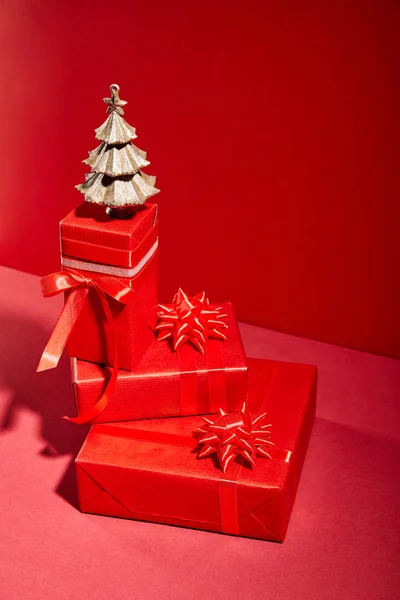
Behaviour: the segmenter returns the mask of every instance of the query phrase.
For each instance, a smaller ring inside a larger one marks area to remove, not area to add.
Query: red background
[[[129,101],[125,118],[138,129],[138,146],[148,151],[152,164],[146,172],[158,175],[161,240],[161,300],[168,301],[179,284],[193,294],[204,287],[212,299],[231,299],[241,320],[308,337],[400,357],[400,294],[397,272],[400,256],[398,233],[400,219],[398,171],[398,95],[394,87],[397,76],[399,7],[397,1],[338,0],[334,3],[213,0],[193,3],[182,0],[137,2],[15,0],[1,7],[1,105],[2,109],[0,263],[41,274],[58,268],[58,221],[82,198],[73,186],[83,180],[85,169],[81,162],[96,145],[93,131],[105,118],[103,99],[113,81],[121,86],[121,97]]]

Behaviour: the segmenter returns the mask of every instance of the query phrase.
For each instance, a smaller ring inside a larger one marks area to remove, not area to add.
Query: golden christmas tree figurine
[[[144,204],[147,200],[161,191],[154,187],[156,178],[143,173],[141,169],[151,164],[146,159],[146,154],[130,142],[137,137],[134,128],[129,125],[122,117],[127,102],[119,98],[119,85],[113,83],[110,87],[111,98],[105,98],[104,102],[108,104],[107,111],[109,115],[105,122],[95,130],[96,136],[102,143],[95,149],[89,153],[89,158],[83,162],[91,167],[91,173],[87,174],[85,182],[75,187],[84,194],[86,201],[105,205],[107,214],[115,218],[126,218],[132,214],[132,206]]]

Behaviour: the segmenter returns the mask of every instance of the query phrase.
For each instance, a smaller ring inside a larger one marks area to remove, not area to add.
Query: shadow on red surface
[[[0,330],[2,334],[0,340],[0,382],[2,387],[6,389],[9,398],[0,416],[0,433],[14,428],[18,412],[22,409],[31,410],[40,417],[40,434],[45,443],[41,454],[51,457],[63,454],[77,454],[89,429],[85,426],[77,426],[61,418],[65,415],[73,414],[74,408],[73,394],[71,388],[68,359],[64,356],[56,370],[36,374],[36,367],[50,333],[34,320],[25,320],[4,312],[0,317]]]
[[[74,462],[75,460],[75,456],[70,462],[58,484],[55,491],[60,496],[75,508],[79,510],[79,505],[77,488],[75,466]]]

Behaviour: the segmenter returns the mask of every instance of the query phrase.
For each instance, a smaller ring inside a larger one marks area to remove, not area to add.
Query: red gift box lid
[[[60,223],[61,251],[63,256],[124,267],[132,267],[142,258],[157,239],[157,218],[158,208],[157,204],[144,204],[136,209],[132,217],[125,219],[112,219],[106,213],[104,207],[93,203],[84,202],[69,213]]]

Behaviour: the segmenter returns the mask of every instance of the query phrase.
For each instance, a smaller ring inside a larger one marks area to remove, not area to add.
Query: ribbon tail
[[[85,300],[89,290],[88,288],[78,288],[72,290],[70,293],[53,331],[44,350],[38,365],[36,372],[39,372],[55,368],[58,364],[74,325],[84,305]]]
[[[106,294],[98,288],[99,294],[107,321],[110,322],[113,328],[114,340],[114,358],[111,376],[101,397],[92,408],[75,417],[63,416],[64,419],[77,424],[84,424],[93,421],[106,407],[115,389],[119,367],[119,363],[117,339],[117,333],[112,313],[107,300]]]
[[[68,421],[78,424],[83,424],[91,422],[105,409],[113,392],[115,388],[118,372],[118,368],[114,365],[111,376],[105,390],[100,398],[92,408],[75,417],[71,417],[65,416],[63,418]]]

